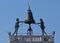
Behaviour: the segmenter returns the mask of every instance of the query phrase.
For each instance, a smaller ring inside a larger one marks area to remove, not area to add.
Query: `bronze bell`
[[[32,13],[30,9],[30,5],[28,3],[28,8],[26,17],[25,22],[26,23],[28,24],[35,23],[35,21],[33,17]]]

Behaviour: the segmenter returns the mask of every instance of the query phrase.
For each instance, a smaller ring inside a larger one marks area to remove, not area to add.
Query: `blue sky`
[[[45,26],[46,27],[45,30],[48,34],[51,34],[52,33],[52,31],[55,31],[57,33],[55,34],[55,40],[54,41],[55,41],[55,43],[59,43],[60,42],[59,40],[60,40],[59,38],[60,38],[60,34],[59,33],[60,32],[60,0],[29,0],[30,3],[31,9],[33,13],[34,19],[36,20],[36,22],[39,22],[39,19],[42,18],[44,20],[45,23]],[[25,20],[26,17],[26,13],[27,13],[27,7],[28,7],[27,0],[0,0],[0,43],[8,43],[8,33],[10,31],[13,33],[14,32],[14,24],[15,24],[15,20],[18,16],[19,20]],[[21,26],[19,29],[19,33],[26,33],[26,31],[28,27],[28,25],[25,24]],[[35,32],[35,33],[41,33],[41,29],[39,28],[39,26],[36,26],[36,25],[32,25],[32,28],[33,28],[33,32]],[[37,29],[38,28],[38,29]],[[40,31],[39,30],[40,30]],[[38,31],[38,32],[37,32]]]

